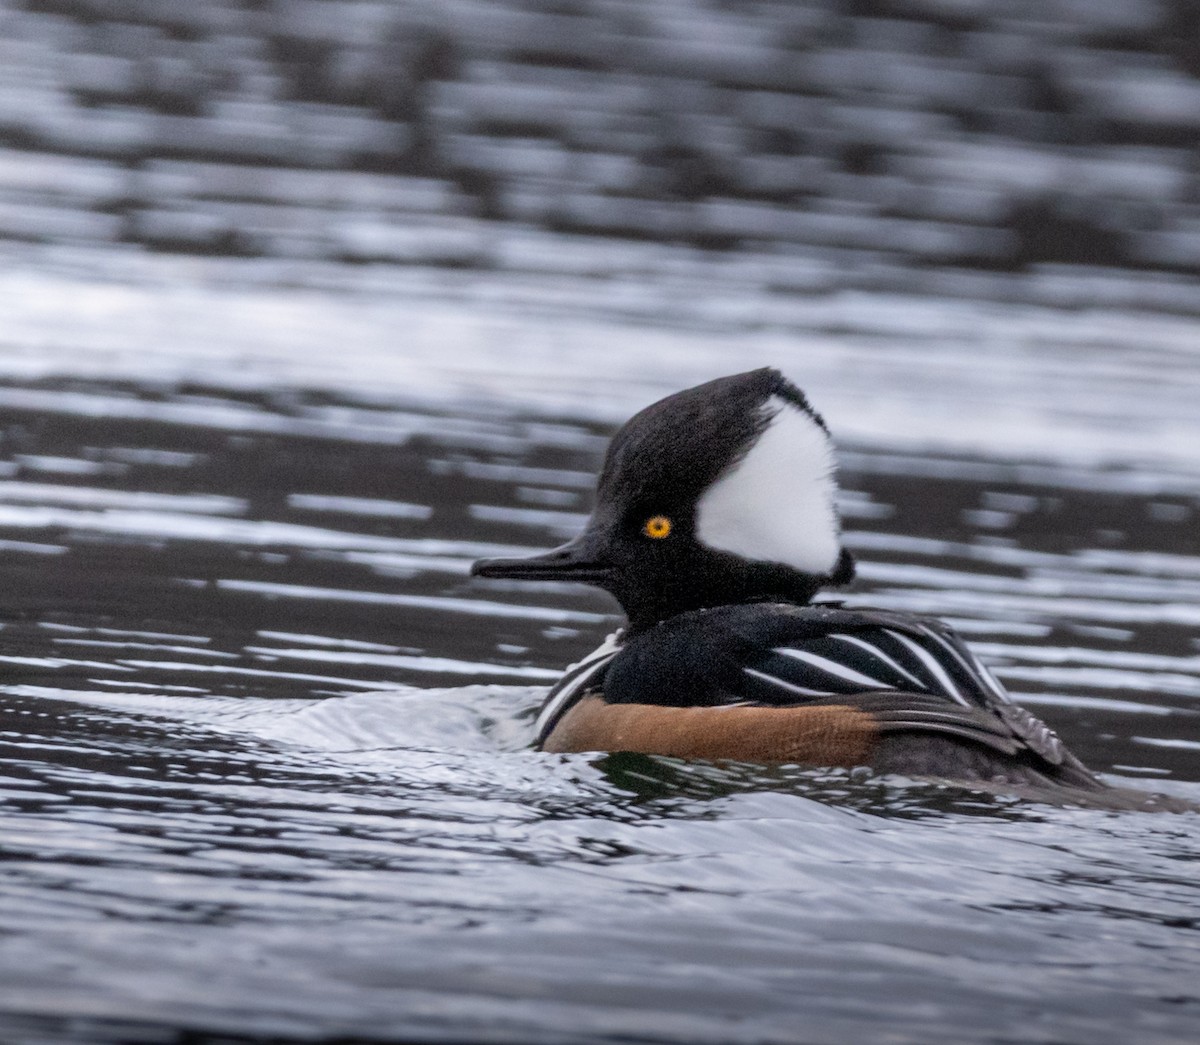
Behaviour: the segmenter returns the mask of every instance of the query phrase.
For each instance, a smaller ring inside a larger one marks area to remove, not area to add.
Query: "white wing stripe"
[[[793,693],[804,696],[829,696],[828,691],[809,689],[792,684],[775,676],[745,666],[743,670],[746,674]]]
[[[992,672],[978,658],[974,653],[969,653],[972,663],[979,675],[986,683],[996,698],[1005,703],[1011,703],[1011,698]]]
[[[618,652],[622,636],[619,631],[608,636],[599,647],[581,661],[570,667],[557,685],[562,687],[557,693],[553,693],[541,709],[535,723],[536,736],[539,742],[544,738],[546,730],[593,678]],[[572,679],[571,672],[578,672]]]
[[[535,723],[536,734],[539,738],[543,737],[545,729],[586,684],[591,678],[600,664],[582,673],[561,689],[557,695],[542,708]]]
[[[829,638],[838,640],[858,646],[872,655],[881,662],[894,670],[920,689],[925,685],[915,676],[900,665],[897,661],[869,642],[856,636],[841,634],[830,634]]]
[[[931,628],[923,627],[923,631],[938,642],[945,649],[962,665],[968,676],[978,679],[996,696],[1007,703],[1009,698],[991,674],[978,660],[974,655],[968,652],[966,656],[943,636]]]
[[[933,655],[907,636],[891,629],[885,629],[887,633],[910,649],[944,688],[945,692],[957,702],[969,707],[973,706],[963,695],[942,666]]]
[[[871,677],[839,663],[806,651],[783,647],[779,647],[773,651],[805,663],[823,672],[856,685],[864,685],[873,689],[895,689],[892,685]]]

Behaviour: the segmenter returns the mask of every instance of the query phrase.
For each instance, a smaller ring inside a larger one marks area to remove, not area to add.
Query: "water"
[[[185,377],[189,353],[143,345],[154,378],[68,376],[78,356],[43,356],[44,376],[5,380],[0,530],[4,559],[0,765],[3,769],[3,1020],[9,1040],[176,1040],[178,1034],[483,1041],[824,1041],[874,1037],[885,1022],[900,1041],[1185,1041],[1199,1016],[1195,816],[1065,809],[900,780],[856,780],[841,772],[712,767],[621,756],[547,756],[527,750],[533,715],[547,683],[617,623],[606,596],[566,586],[510,586],[467,578],[474,557],[548,546],[578,528],[609,424],[583,411],[531,407],[519,374],[505,400],[499,378],[470,397],[418,388],[437,364],[412,365],[416,382],[329,373],[320,390],[252,382],[263,355],[208,388]],[[1006,682],[1112,782],[1199,800],[1200,571],[1194,545],[1197,470],[1168,442],[1153,460],[1080,463],[1090,425],[1097,456],[1143,453],[1143,443],[1110,438],[1081,400],[1060,444],[1048,410],[1041,460],[967,454],[928,408],[973,387],[947,377],[889,396],[889,413],[907,409],[904,452],[861,437],[843,446],[843,510],[862,573],[855,600],[950,617]],[[1187,372],[1156,370],[1159,394],[1121,402],[1150,427]],[[652,399],[659,379],[638,371],[637,346],[617,352],[625,385]],[[485,323],[478,307],[444,308],[442,329]],[[1017,403],[1035,420],[1043,375],[1028,374]],[[462,351],[443,366],[445,382],[491,358]],[[797,344],[778,361],[802,378],[811,347]],[[568,358],[541,388],[573,388]],[[381,349],[376,375],[410,365]],[[590,350],[621,329],[592,323]],[[221,341],[236,333],[217,317],[208,329]],[[832,396],[834,431],[848,411]]]
[[[468,4],[82,5],[4,3],[0,109],[0,894],[0,1038],[7,1042],[445,1041],[454,1042],[1192,1042],[1200,1025],[1198,814],[1063,807],[944,785],[847,773],[529,751],[533,717],[547,685],[620,621],[608,597],[579,587],[476,581],[473,559],[547,548],[579,530],[607,435],[636,408],[697,381],[767,363],[784,367],[822,409],[838,441],[847,542],[861,562],[852,602],[936,614],[954,623],[1011,690],[1111,784],[1200,804],[1200,455],[1194,46],[1158,5],[1046,4],[1032,17],[763,3],[747,14],[701,4]]]

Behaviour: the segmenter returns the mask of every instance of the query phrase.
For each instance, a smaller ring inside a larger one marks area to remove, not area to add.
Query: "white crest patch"
[[[771,420],[743,459],[706,489],[697,503],[696,535],[702,543],[715,550],[729,552],[748,559],[780,563],[806,573],[827,574],[835,568],[840,554],[839,526],[835,503],[836,490],[834,453],[828,435],[813,418],[792,403],[774,395],[761,407]]]

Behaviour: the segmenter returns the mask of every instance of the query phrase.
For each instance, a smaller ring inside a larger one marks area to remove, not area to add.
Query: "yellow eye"
[[[672,522],[668,517],[661,515],[657,515],[648,519],[643,527],[643,532],[645,536],[656,540],[666,538],[672,532]]]

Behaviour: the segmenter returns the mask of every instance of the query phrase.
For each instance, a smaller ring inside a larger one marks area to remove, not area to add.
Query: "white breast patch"
[[[748,559],[780,563],[806,573],[827,574],[835,568],[840,554],[839,526],[835,505],[836,488],[833,449],[828,435],[813,418],[793,404],[774,395],[762,407],[772,419],[742,460],[718,479],[701,495],[697,505],[696,534],[700,542],[715,550],[730,552]]]

